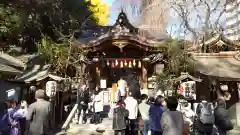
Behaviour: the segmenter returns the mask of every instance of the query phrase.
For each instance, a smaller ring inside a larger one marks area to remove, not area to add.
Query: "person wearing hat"
[[[26,119],[29,123],[28,132],[29,135],[45,135],[49,132],[50,128],[50,119],[51,106],[50,102],[45,100],[45,91],[40,89],[36,91],[35,94],[36,101],[30,105],[28,109],[28,113]]]

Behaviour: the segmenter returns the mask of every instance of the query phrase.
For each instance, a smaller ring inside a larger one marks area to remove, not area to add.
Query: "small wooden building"
[[[228,106],[230,106],[238,101],[239,97],[238,94],[237,85],[240,81],[240,52],[236,50],[239,48],[239,45],[230,41],[223,36],[222,34],[216,34],[216,35],[202,44],[201,43],[202,48],[206,47],[206,52],[208,53],[192,53],[194,58],[196,62],[197,76],[200,76],[203,80],[202,82],[197,84],[197,91],[198,99],[201,95],[205,95],[208,99],[213,101],[213,100],[217,99],[217,90],[220,90],[220,85],[224,84],[228,85],[228,91],[231,95],[231,97],[229,101],[228,102]]]

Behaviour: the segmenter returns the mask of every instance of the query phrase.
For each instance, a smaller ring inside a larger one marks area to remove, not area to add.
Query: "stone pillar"
[[[239,101],[236,105],[236,123],[239,128],[240,126],[240,103]]]

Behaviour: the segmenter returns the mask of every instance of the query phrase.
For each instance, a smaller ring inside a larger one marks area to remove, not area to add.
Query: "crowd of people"
[[[45,91],[43,90],[36,90],[35,95],[36,101],[30,105],[28,106],[26,101],[23,101],[18,105],[16,101],[12,99],[7,100],[3,106],[1,106],[1,110],[0,129],[0,135],[45,135],[49,133],[51,128],[51,106],[49,101],[45,100]]]
[[[138,135],[139,133],[143,135],[216,135],[227,135],[227,131],[233,129],[233,124],[229,118],[225,100],[223,98],[219,98],[215,103],[208,102],[204,97],[201,97],[201,101],[195,108],[181,95],[177,97],[176,96],[166,97],[159,95],[155,97],[149,97],[145,94],[142,94],[139,99],[131,89],[127,92],[123,90],[125,88],[120,86],[118,96],[118,102],[117,102],[113,112],[113,127],[116,135]],[[37,90],[35,94],[36,102],[28,106],[26,102],[22,101],[19,105],[13,100],[8,100],[1,111],[2,115],[0,123],[0,133],[3,135],[48,135],[51,128],[51,105],[49,101],[45,100],[45,90]],[[85,118],[86,116],[86,112],[89,108],[89,103],[91,99],[93,102],[94,115],[91,119],[93,123],[99,124],[101,121],[100,113],[103,112],[103,104],[102,99],[103,94],[101,89],[96,89],[93,95],[92,100],[87,87],[83,85],[80,95],[79,106],[79,110],[83,112]]]
[[[113,126],[116,135],[138,135],[139,133],[143,135],[227,135],[227,131],[234,129],[231,121],[228,116],[228,113],[226,107],[226,103],[224,99],[218,99],[215,103],[207,102],[205,98],[201,96],[201,102],[197,106],[195,110],[189,107],[189,103],[185,100],[183,96],[175,97],[177,96],[166,97],[166,98],[160,95],[156,97],[148,97],[148,95],[144,94],[141,95],[141,100],[133,98],[131,91],[126,98],[122,98],[118,101],[117,105],[114,109]]]

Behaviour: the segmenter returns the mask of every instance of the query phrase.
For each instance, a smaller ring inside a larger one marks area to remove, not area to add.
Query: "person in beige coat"
[[[162,135],[182,135],[184,123],[183,116],[181,112],[176,110],[178,105],[178,102],[176,98],[174,97],[169,97],[167,100],[167,106],[169,110],[165,111],[163,114],[161,118],[161,127],[163,131]]]
[[[35,92],[35,97],[37,101],[31,104],[28,109],[28,113],[26,117],[26,120],[29,121],[28,134],[29,135],[45,135],[49,133],[50,132],[51,114],[51,105],[49,101],[44,100],[45,96],[45,91],[40,89]]]

